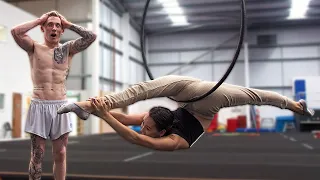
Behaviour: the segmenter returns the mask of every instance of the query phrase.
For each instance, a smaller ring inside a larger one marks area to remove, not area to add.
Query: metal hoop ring
[[[169,97],[168,98],[174,101],[178,102],[182,102],[186,103],[193,102],[200,100],[206,97],[216,90],[225,80],[229,75],[233,68],[239,56],[243,42],[245,32],[246,18],[245,0],[241,0],[241,24],[239,41],[235,52],[233,60],[224,75],[214,87],[209,91],[201,96],[184,101],[178,101]],[[145,55],[144,30],[145,20],[147,14],[147,10],[150,2],[150,0],[147,0],[146,4],[145,5],[143,14],[141,26],[140,37],[141,53],[144,64],[144,66],[150,79],[152,80],[154,79],[152,74],[147,64],[147,63]]]

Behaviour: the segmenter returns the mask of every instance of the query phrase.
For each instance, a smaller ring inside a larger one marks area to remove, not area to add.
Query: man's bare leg
[[[68,138],[68,133],[67,133],[58,138],[58,139],[53,141],[52,144],[53,145],[52,150],[54,160],[53,171],[54,176],[55,180],[64,180],[66,176],[66,157]]]
[[[29,179],[32,180],[39,180],[41,179],[42,171],[42,162],[44,157],[45,147],[45,139],[36,135],[32,134],[31,137],[31,157],[29,165]]]

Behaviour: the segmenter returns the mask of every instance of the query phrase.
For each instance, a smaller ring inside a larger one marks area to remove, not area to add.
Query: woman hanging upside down
[[[109,111],[113,109],[125,107],[140,101],[153,98],[164,97],[170,97],[178,101],[185,101],[203,95],[215,86],[217,82],[204,81],[195,78],[184,76],[170,75],[147,81],[136,84],[120,92],[96,98],[92,98],[87,101],[68,104],[62,106],[58,111],[59,114],[73,112],[81,119],[86,120],[92,114],[104,119],[116,132],[129,142],[156,150],[171,151],[190,148],[204,133],[209,126],[214,116],[221,108],[245,105],[268,105],[290,110],[301,115],[314,116],[314,111],[307,107],[306,103],[303,99],[296,102],[286,97],[274,92],[261,90],[223,83],[218,89],[203,99],[192,103],[178,103],[179,107],[176,110],[172,111],[167,108],[159,106],[151,108],[149,112],[139,114],[129,115]],[[127,127],[129,125],[141,125],[141,135]]]

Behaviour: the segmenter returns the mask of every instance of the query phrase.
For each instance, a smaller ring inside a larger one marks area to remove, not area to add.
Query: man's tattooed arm
[[[84,50],[90,46],[95,40],[96,38],[96,34],[91,31],[88,30],[82,27],[72,24],[69,29],[75,32],[81,36],[81,38],[79,38],[71,42],[70,53],[71,54],[75,54]]]
[[[37,20],[25,23],[17,26],[11,29],[11,33],[16,43],[23,49],[28,52],[33,52],[33,41],[26,33],[31,29],[35,27],[41,23],[40,19],[37,19]]]
[[[47,20],[48,16],[47,14],[43,14],[41,17],[35,20],[27,22],[24,23],[16,26],[11,29],[11,33],[14,39],[19,46],[23,49],[28,52],[28,53],[33,52],[34,43],[33,41],[26,33],[30,30],[37,26],[42,24]]]

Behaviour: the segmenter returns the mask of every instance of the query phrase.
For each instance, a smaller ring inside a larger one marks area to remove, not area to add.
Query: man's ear
[[[42,25],[40,26],[41,32],[44,32],[43,26]]]
[[[160,131],[160,137],[164,136],[166,132],[166,130],[164,129]]]

